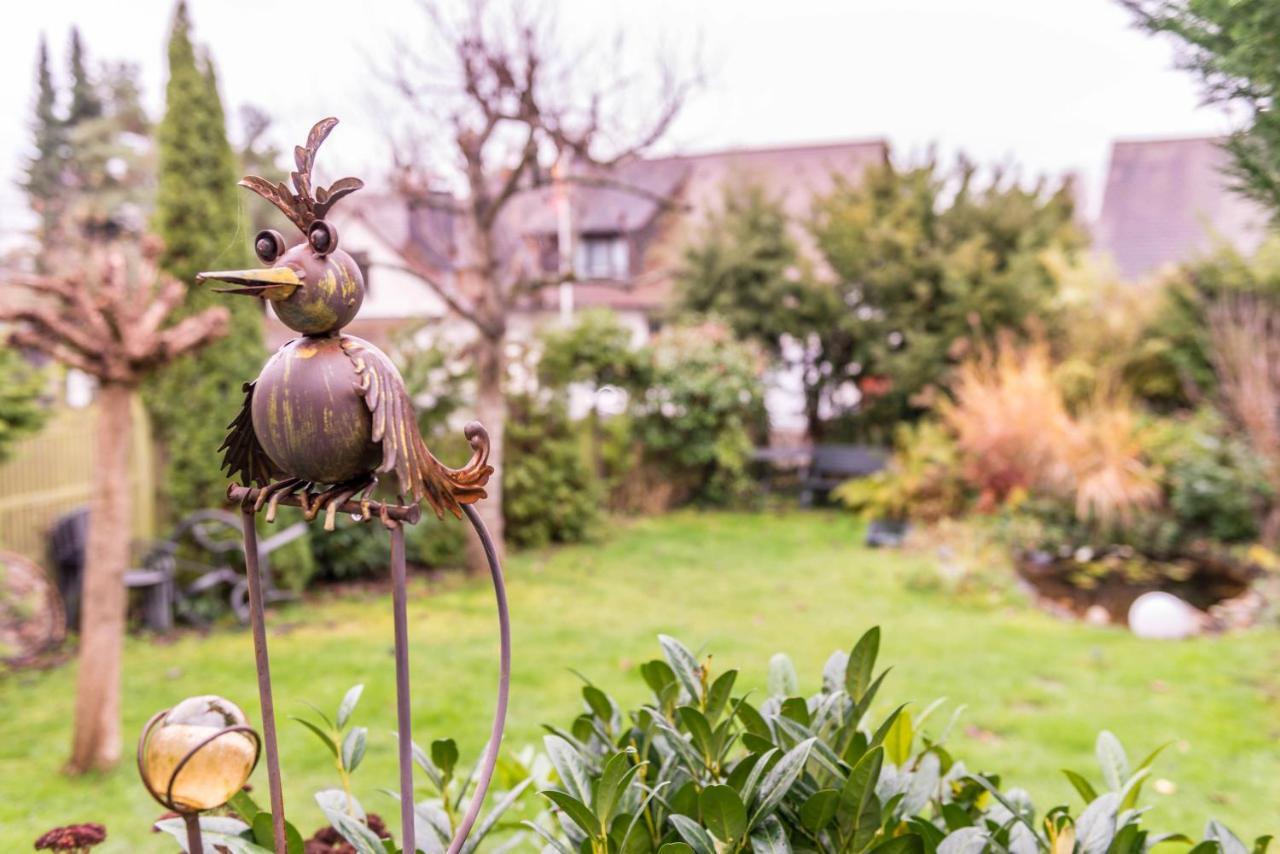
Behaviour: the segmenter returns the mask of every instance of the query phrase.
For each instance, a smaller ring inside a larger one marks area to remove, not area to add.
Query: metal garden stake
[[[316,151],[338,121],[327,117],[312,127],[305,146],[296,147],[292,188],[251,175],[239,182],[278,207],[303,235],[291,243],[275,230],[264,230],[253,241],[262,268],[201,273],[197,280],[225,283],[218,291],[268,300],[281,321],[300,335],[280,348],[267,362],[256,381],[246,384],[243,404],[224,443],[224,467],[245,485],[231,485],[227,495],[241,506],[251,611],[276,852],[285,853],[284,811],[255,528],[256,513],[266,507],[265,521],[273,522],[279,505],[301,507],[308,521],[325,512],[325,530],[332,530],[337,512],[350,513],[364,523],[375,517],[389,530],[393,596],[400,777],[402,848],[415,851],[404,525],[418,523],[423,500],[441,518],[446,511],[469,520],[484,547],[496,595],[500,630],[500,671],[495,718],[473,797],[448,851],[458,853],[476,820],[495,767],[505,719],[510,671],[510,631],[502,572],[492,541],[472,504],[483,498],[490,474],[488,433],[475,421],[464,430],[474,454],[462,468],[449,468],[432,455],[418,431],[413,407],[396,367],[378,347],[341,331],[359,311],[364,295],[363,276],[352,257],[340,248],[338,230],[325,219],[335,202],[364,186],[358,178],[343,178],[326,187],[312,187],[312,169]],[[372,499],[381,476],[393,483],[400,500],[395,504]]]

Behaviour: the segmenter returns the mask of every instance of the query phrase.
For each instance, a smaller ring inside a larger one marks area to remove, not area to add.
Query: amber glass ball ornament
[[[168,710],[153,716],[144,729],[138,747],[139,771],[145,786],[161,804],[179,813],[195,813],[222,806],[243,787],[256,765],[260,751],[260,736],[248,725],[243,710],[227,699],[212,694],[186,699]]]

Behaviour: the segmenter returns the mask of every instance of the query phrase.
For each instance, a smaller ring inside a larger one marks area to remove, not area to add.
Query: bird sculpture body
[[[215,280],[229,285],[219,291],[269,300],[281,322],[301,335],[285,344],[269,359],[256,381],[246,384],[242,410],[230,425],[222,467],[245,484],[259,485],[256,510],[267,504],[269,521],[283,495],[298,494],[308,519],[326,510],[326,527],[332,529],[337,508],[359,496],[362,517],[369,517],[371,497],[381,477],[394,478],[397,494],[428,503],[439,517],[446,511],[461,515],[461,505],[482,499],[492,467],[488,465],[488,437],[478,422],[467,425],[466,434],[474,453],[463,468],[448,468],[431,454],[420,434],[409,395],[393,362],[377,346],[342,331],[357,314],[364,296],[363,276],[352,256],[339,247],[337,229],[324,219],[335,201],[363,186],[357,178],[344,178],[325,188],[312,189],[311,172],[316,150],[338,121],[329,117],[313,126],[305,146],[295,148],[294,190],[250,175],[240,183],[275,204],[301,231],[302,239],[290,246],[279,232],[267,229],[256,236],[254,247],[262,268],[201,273],[198,281]],[[385,502],[379,509],[386,521]]]

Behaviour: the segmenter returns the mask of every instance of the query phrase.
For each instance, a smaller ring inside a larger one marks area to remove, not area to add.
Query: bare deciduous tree
[[[132,428],[132,402],[140,381],[150,372],[226,333],[228,318],[225,308],[213,308],[168,326],[171,313],[182,304],[186,289],[179,281],[158,275],[156,264],[160,247],[158,240],[145,239],[139,247],[123,243],[97,245],[59,260],[67,271],[46,277],[0,273],[0,281],[31,296],[21,304],[0,306],[0,320],[14,325],[8,339],[12,345],[41,352],[66,365],[91,375],[98,380],[96,440],[83,587],[73,749],[67,768],[74,773],[110,767],[119,759],[121,748],[120,719],[123,645],[127,607],[124,574],[128,566],[131,524],[129,452]]]
[[[668,131],[696,81],[696,75],[677,72],[675,63],[662,58],[632,80],[620,66],[621,40],[602,45],[603,50],[573,51],[557,38],[554,24],[545,11],[514,3],[497,5],[474,0],[457,19],[449,18],[428,1],[421,4],[429,31],[425,44],[401,44],[386,75],[396,114],[412,117],[391,130],[396,166],[396,188],[410,207],[443,208],[456,224],[460,243],[445,273],[411,241],[393,247],[403,269],[425,282],[451,310],[473,328],[477,385],[476,414],[489,430],[496,473],[489,486],[490,500],[479,506],[492,533],[502,542],[502,469],[505,419],[506,345],[511,314],[541,288],[566,281],[566,274],[544,275],[511,213],[513,199],[552,183],[555,165],[577,164],[557,179],[647,194],[613,179],[608,170],[651,149]],[[642,79],[654,84],[647,98],[636,83]],[[461,192],[439,192],[452,185]]]

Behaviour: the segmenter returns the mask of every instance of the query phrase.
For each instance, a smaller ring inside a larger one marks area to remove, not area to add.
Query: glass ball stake
[[[186,826],[189,852],[197,854],[204,851],[199,820],[199,813],[225,805],[246,783],[257,764],[261,751],[261,739],[238,706],[221,697],[205,695],[189,698],[152,716],[143,729],[137,748],[138,770],[144,786],[158,803],[181,816]]]
[[[299,507],[309,522],[323,512],[325,530],[333,531],[337,513],[349,514],[359,522],[379,521],[389,534],[392,593],[402,850],[415,851],[412,741],[404,526],[418,523],[423,502],[441,519],[447,514],[469,521],[484,550],[496,599],[500,655],[495,716],[470,802],[448,848],[448,854],[459,853],[474,826],[496,767],[508,703],[511,651],[509,616],[501,566],[494,545],[474,504],[486,497],[485,486],[491,475],[489,435],[477,421],[463,428],[473,453],[467,464],[455,469],[433,456],[418,428],[411,398],[393,361],[373,344],[343,331],[359,311],[365,291],[361,268],[341,246],[338,229],[326,218],[335,202],[364,186],[358,178],[341,178],[326,188],[313,185],[312,172],[316,151],[338,122],[328,117],[312,127],[304,146],[296,146],[293,188],[250,175],[239,183],[275,205],[300,233],[289,238],[268,228],[253,240],[260,268],[200,273],[197,282],[223,282],[218,292],[269,301],[278,320],[298,334],[269,359],[256,380],[245,384],[243,405],[223,444],[223,467],[242,482],[228,487],[228,498],[241,507],[249,603],[276,854],[286,854],[284,806],[267,644],[256,517],[265,508],[264,521],[274,522],[278,506]],[[372,498],[381,484],[398,503]]]

